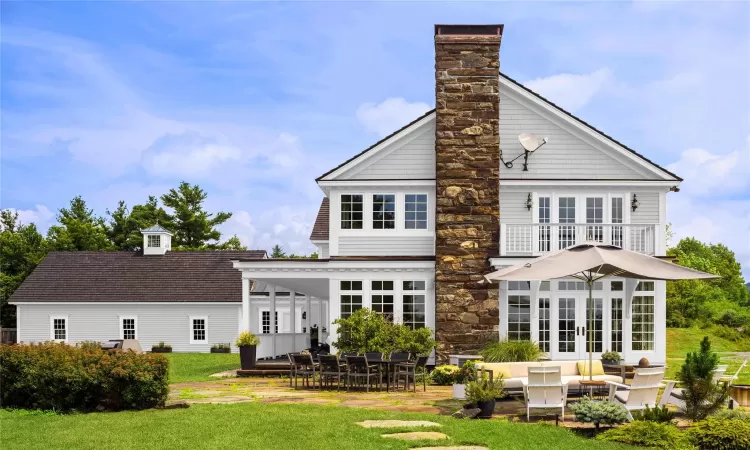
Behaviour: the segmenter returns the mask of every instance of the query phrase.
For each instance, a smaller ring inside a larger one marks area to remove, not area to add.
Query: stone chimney
[[[475,352],[486,342],[497,338],[499,325],[498,294],[496,286],[481,282],[483,274],[490,272],[489,257],[499,255],[499,169],[500,165],[499,126],[499,53],[503,25],[435,25],[436,129],[436,178],[437,194],[436,217],[436,334],[439,360],[446,360],[448,354]]]

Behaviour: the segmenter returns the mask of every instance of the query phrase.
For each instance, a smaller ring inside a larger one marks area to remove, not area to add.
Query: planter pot
[[[172,348],[165,348],[157,347],[153,347],[151,351],[153,353],[170,353],[172,352]]]
[[[497,400],[493,399],[488,401],[477,402],[477,408],[481,409],[481,413],[476,417],[486,419],[492,418],[491,417],[495,407],[496,401]]]
[[[750,407],[750,385],[730,385],[730,397],[736,401],[740,406],[746,407]]]
[[[616,360],[602,360],[603,365],[604,364],[611,365],[618,365],[620,362]]]
[[[239,348],[241,367],[242,370],[249,370],[254,368],[256,363],[256,346],[244,346]]]
[[[465,391],[466,385],[464,384],[453,384],[453,398],[462,400],[465,399]]]
[[[211,348],[210,351],[210,353],[230,353],[232,349],[228,348]]]

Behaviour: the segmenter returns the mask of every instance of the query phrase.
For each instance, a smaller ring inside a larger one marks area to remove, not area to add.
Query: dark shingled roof
[[[231,260],[264,258],[267,253],[263,250],[245,251],[181,251],[169,252],[165,255],[143,256],[141,252],[50,252],[10,298],[10,302],[241,302],[241,272],[233,268]]]
[[[314,241],[319,240],[329,240],[329,201],[328,197],[324,197],[321,203],[310,237],[310,239]]]

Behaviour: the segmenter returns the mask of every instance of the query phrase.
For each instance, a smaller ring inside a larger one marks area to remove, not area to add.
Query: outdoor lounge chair
[[[292,374],[294,378],[294,388],[298,389],[298,377],[302,377],[303,381],[303,386],[306,384],[309,388],[311,378],[314,386],[315,379],[314,381],[315,374],[318,370],[317,364],[313,360],[311,355],[306,353],[290,353],[289,356],[292,367]],[[291,379],[290,381],[290,387],[291,385]]]
[[[659,389],[665,386],[662,383],[664,376],[664,368],[641,368],[636,370],[631,385],[626,385],[621,383],[610,381],[605,381],[610,387],[608,401],[621,403],[628,411],[629,420],[633,420],[630,411],[635,410],[644,410],[647,406],[651,408],[655,407]],[[625,389],[618,392],[617,388]]]
[[[524,397],[527,409],[527,421],[530,420],[530,412],[532,408],[537,409],[560,409],[560,418],[564,421],[564,412],[567,401],[567,395],[568,387],[567,382],[562,381],[561,366],[545,366],[543,367],[528,367],[528,378],[523,387]]]
[[[398,387],[399,380],[403,377],[405,380],[405,389],[408,390],[410,379],[414,387],[414,392],[416,392],[416,381],[417,369],[421,368],[424,374],[423,379],[423,388],[426,392],[426,364],[428,360],[428,356],[419,356],[415,362],[408,362],[396,364],[394,367],[394,378],[396,382],[396,387]]]
[[[659,404],[662,406],[666,406],[668,404],[672,404],[676,406],[682,411],[685,407],[684,389],[676,388],[677,381],[670,380],[666,380],[666,386]],[[727,365],[718,365],[712,374],[712,380],[716,383],[720,383],[730,381],[723,377],[728,367]]]
[[[382,383],[382,373],[377,364],[369,364],[367,356],[346,356],[347,376],[346,382],[348,391],[354,383],[361,385],[359,382],[363,381],[367,391],[369,392],[369,388],[372,380],[377,380],[377,385],[379,388]]]
[[[334,379],[336,380],[336,387],[338,391],[342,380],[345,382],[347,374],[346,365],[341,365],[338,355],[319,355],[319,379],[321,390],[324,384],[327,384]]]

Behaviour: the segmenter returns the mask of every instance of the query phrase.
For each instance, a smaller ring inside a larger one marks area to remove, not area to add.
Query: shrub
[[[454,365],[445,364],[436,367],[433,369],[430,375],[433,384],[442,386],[451,385],[456,383],[456,377],[460,370],[458,366]]]
[[[618,361],[618,363],[621,359],[621,355],[618,352],[614,351],[608,351],[601,354],[601,360],[614,361]]]
[[[416,330],[401,324],[395,324],[384,316],[369,309],[364,308],[358,310],[349,317],[333,321],[339,326],[338,333],[338,339],[333,345],[341,352],[355,352],[359,353],[372,352],[381,352],[386,354],[396,351],[406,351],[416,354],[425,355],[431,353],[435,345],[431,330],[426,328]]]
[[[662,423],[670,423],[674,418],[674,413],[664,406],[656,406],[652,409],[647,405],[645,410],[639,411],[634,411],[631,413],[634,419],[633,420]]]
[[[504,383],[501,376],[490,381],[489,377],[481,377],[475,381],[471,381],[466,384],[466,400],[471,403],[484,402],[504,397]]]
[[[596,439],[623,443],[631,445],[655,448],[675,449],[686,450],[694,448],[686,436],[673,425],[665,423],[659,423],[651,421],[643,421],[637,420],[629,424],[608,430],[598,435]]]
[[[454,384],[465,384],[469,382],[477,380],[477,374],[476,363],[479,362],[474,360],[470,360],[465,362],[455,376]]]
[[[532,341],[520,341],[502,340],[502,341],[489,344],[480,352],[485,362],[521,362],[536,361],[544,354],[536,343]]]
[[[703,421],[695,423],[687,432],[687,436],[694,445],[701,449],[722,450],[746,450],[750,448],[750,422],[742,420],[728,420],[715,418],[711,417]]]
[[[259,338],[254,334],[248,331],[243,331],[238,337],[235,343],[235,346],[240,347],[255,346],[259,344],[260,342]]]
[[[154,348],[170,348],[171,350],[172,346],[169,344],[167,344],[163,341],[161,341],[157,344],[152,346],[152,350]]]
[[[89,411],[99,407],[108,410],[145,409],[163,404],[168,394],[168,361],[162,355],[148,354],[137,354],[131,351],[104,351],[98,348],[82,348],[49,342],[38,345],[0,345],[0,383],[3,387],[0,397],[3,406],[33,409],[68,411],[73,410]]]
[[[588,397],[584,397],[580,402],[572,404],[569,408],[574,412],[577,422],[593,423],[598,430],[601,425],[612,425],[626,422],[628,418],[627,410],[622,405],[612,402],[594,402]]]
[[[101,349],[102,343],[97,341],[81,341],[76,344],[76,348],[77,347],[84,349]]]
[[[699,352],[688,352],[685,362],[680,371],[678,377],[682,384],[685,405],[684,410],[685,415],[691,420],[701,420],[720,409],[728,398],[728,387],[726,383],[717,383],[713,381],[713,371],[718,365],[719,358],[717,354],[711,351],[709,337],[704,337]]]
[[[215,343],[217,344],[213,344],[211,348],[214,349],[230,349],[231,347],[229,343]]]
[[[734,409],[724,409],[714,414],[712,417],[717,419],[730,420],[740,420],[750,422],[750,410]]]

